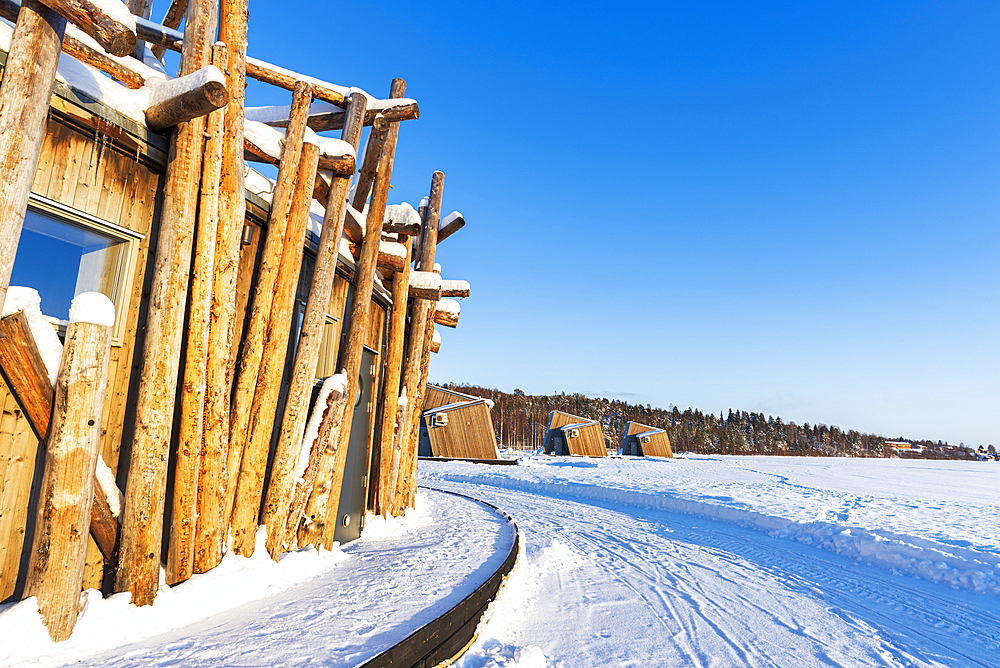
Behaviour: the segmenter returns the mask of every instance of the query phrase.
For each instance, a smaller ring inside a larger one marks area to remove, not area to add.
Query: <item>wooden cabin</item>
[[[414,504],[420,411],[406,409],[407,387],[416,407],[423,401],[435,322],[456,326],[457,308],[436,309],[441,296],[468,296],[468,283],[411,279],[434,268],[444,175],[436,171],[422,211],[387,204],[399,124],[418,117],[416,101],[404,98],[405,82],[394,79],[388,100],[255,61],[233,61],[246,47],[245,13],[222,8],[226,39],[211,46],[202,2],[189,1],[184,32],[137,17],[130,30],[162,48],[185,50],[184,67],[198,70],[170,78],[139,39],[142,61],[77,40],[71,24],[59,58],[60,41],[42,31],[22,39],[50,41],[38,58],[59,69],[53,82],[31,82],[29,68],[12,66],[25,93],[6,80],[0,85],[0,110],[11,97],[39,98],[40,150],[6,162],[5,182],[31,177],[27,202],[0,202],[0,231],[9,236],[8,278],[0,275],[0,304],[11,286],[29,286],[40,293],[42,314],[62,338],[77,330],[66,320],[71,299],[84,292],[102,292],[114,307],[114,322],[106,326],[110,347],[102,405],[96,474],[83,471],[85,512],[91,517],[82,587],[131,592],[137,606],[152,603],[163,566],[172,585],[216,566],[224,551],[252,555],[258,523],[266,526],[272,559],[291,548],[357,539],[367,510],[398,516]],[[10,327],[16,311],[0,323],[0,601],[20,600],[37,553],[43,476],[53,459],[47,418],[60,395],[45,380],[27,384],[25,367],[42,368],[33,335]],[[292,107],[257,109],[261,121],[246,120],[242,77],[250,76],[290,91]],[[0,66],[15,56],[12,24],[0,20]],[[2,18],[37,21],[32,9],[0,4]],[[245,160],[278,166],[275,179],[256,173]],[[488,407],[482,401],[467,414],[490,428]],[[67,638],[77,615],[74,608],[68,630],[48,627],[54,640]],[[82,583],[71,581],[60,598],[74,601]],[[186,49],[204,39],[199,59]],[[318,136],[342,128],[342,140]],[[364,164],[354,164],[365,140]],[[153,93],[129,97],[135,90],[148,87]]]
[[[604,457],[608,454],[604,438],[603,428],[599,421],[590,420],[554,409],[550,414],[549,420],[543,443],[543,450],[544,454],[561,455],[573,455],[597,457]]]
[[[420,457],[435,457],[492,460],[500,458],[490,412],[493,407],[492,401],[429,384],[425,397],[418,450]]]
[[[621,446],[621,454],[626,455],[639,456],[674,457],[669,438],[665,430],[630,421],[627,423]]]

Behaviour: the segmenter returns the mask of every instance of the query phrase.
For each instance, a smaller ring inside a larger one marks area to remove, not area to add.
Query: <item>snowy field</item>
[[[689,456],[672,460],[530,457],[515,466],[420,462],[421,485],[473,495],[505,509],[520,526],[523,553],[469,653],[458,663],[462,668],[618,666],[753,667],[949,666],[967,668],[1000,666],[1000,536],[997,507],[1000,464],[978,462]],[[0,607],[0,666],[354,666],[397,641],[468,594],[501,563],[511,542],[509,527],[497,515],[473,502],[424,490],[417,510],[398,522],[370,521],[362,539],[333,552],[299,551],[275,565],[262,554],[251,560],[228,556],[220,570],[163,592],[152,608],[136,609],[122,595],[105,600],[87,596],[87,607],[71,640],[57,646],[48,640],[32,600]]]
[[[517,565],[476,645],[460,664],[466,668],[484,666],[908,666],[1000,667],[1000,516],[997,511],[1000,464],[973,462],[691,456],[672,460],[555,458],[532,456],[513,467],[421,462],[421,484],[468,493],[499,505],[515,518],[525,539],[526,558]]]

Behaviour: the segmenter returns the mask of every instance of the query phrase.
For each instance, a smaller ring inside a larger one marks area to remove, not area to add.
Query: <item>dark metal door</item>
[[[358,391],[356,395],[342,489],[340,495],[334,539],[342,544],[358,538],[361,532],[365,510],[365,481],[368,465],[367,457],[371,415],[371,406],[373,390],[373,375],[372,370],[375,363],[376,353],[366,346],[363,350]]]

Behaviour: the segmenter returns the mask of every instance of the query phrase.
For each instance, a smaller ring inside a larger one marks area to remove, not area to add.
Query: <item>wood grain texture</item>
[[[267,546],[270,555],[274,560],[293,543],[308,491],[312,489],[315,478],[315,469],[311,467],[303,480],[295,481],[293,468],[303,444],[309,401],[320,356],[328,312],[342,314],[342,309],[332,310],[330,306],[334,291],[339,243],[343,228],[346,199],[350,178],[334,177],[329,193],[306,305],[306,309],[297,345],[288,395],[283,413],[280,433],[262,516],[263,523],[268,527]],[[368,99],[361,94],[353,96],[348,111],[350,122],[342,134],[342,139],[357,149],[362,131],[361,121]],[[309,461],[319,463],[319,446],[310,451]]]
[[[100,445],[100,423],[107,382],[111,332],[108,326],[72,321],[67,328],[64,353],[56,384],[52,423],[47,440],[47,449],[28,575],[25,589],[27,596],[37,596],[39,609],[51,638],[55,641],[66,640],[72,632],[79,610],[79,599],[86,555],[89,526],[94,493],[94,481]]]
[[[63,17],[35,0],[25,0],[15,26],[0,88],[0,182],[0,307],[4,302],[38,160],[66,22]]]
[[[136,28],[133,20],[123,21],[107,10],[106,4],[109,0],[97,2],[90,0],[41,0],[49,7],[71,22],[96,41],[110,54],[119,57],[131,54],[136,46]]]
[[[131,591],[134,605],[151,605],[158,587],[167,461],[170,441],[190,266],[205,125],[205,119],[200,117],[178,126],[172,135],[163,198],[163,208],[150,292],[141,370],[137,393],[132,445],[115,587],[116,592]],[[210,60],[208,37],[210,25],[214,25],[217,5],[211,0],[193,0],[189,5],[186,20],[182,75],[204,67]]]
[[[233,397],[230,440],[231,444],[227,468],[230,473],[226,502],[226,517],[233,518],[238,472],[243,470],[241,463],[248,437],[251,411],[265,342],[268,321],[274,296],[274,290],[284,248],[284,240],[289,210],[305,134],[305,121],[312,99],[312,90],[309,84],[298,81],[292,99],[292,123],[287,134],[269,216],[263,251],[259,265],[247,332],[243,338],[236,384]],[[243,537],[234,535],[234,544],[244,546]],[[301,255],[300,247],[288,251]]]
[[[243,153],[244,139],[245,64],[247,45],[248,0],[220,0],[219,39],[226,47],[228,66],[224,69],[230,94],[223,120],[221,170],[219,194],[219,218],[207,357],[202,446],[206,456],[202,458],[198,487],[198,521],[196,526],[194,572],[205,573],[221,561],[228,519],[226,497],[229,478],[228,465],[232,376],[239,334],[236,330],[243,228],[246,224],[246,208]],[[254,256],[261,230],[257,229],[246,255],[247,261]],[[253,273],[244,268],[243,275],[248,282]]]
[[[341,365],[347,377],[348,389],[347,396],[353,397],[358,388],[359,369],[366,336],[378,252],[381,239],[381,222],[384,218],[394,162],[399,127],[398,123],[392,123],[390,127],[381,152],[368,210],[369,220],[379,222],[368,225],[361,247],[350,312],[347,321],[348,330],[344,350],[341,355]],[[328,550],[332,546],[342,485],[353,416],[353,411],[347,409],[340,425],[333,476],[329,489],[330,501],[327,506],[327,520],[324,528],[323,541]],[[406,82],[397,78],[392,81],[390,98],[401,98],[405,95]],[[368,456],[370,462],[370,441]]]

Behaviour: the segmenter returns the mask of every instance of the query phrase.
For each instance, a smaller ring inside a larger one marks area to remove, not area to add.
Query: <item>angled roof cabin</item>
[[[590,420],[554,409],[550,414],[548,426],[543,443],[544,454],[589,456],[596,457],[606,457],[607,453],[602,425],[599,421]]]
[[[626,455],[640,456],[673,457],[673,454],[669,438],[665,430],[631,421],[627,423],[621,446],[621,454]]]
[[[216,566],[227,542],[233,553],[252,555],[258,523],[268,527],[267,550],[275,560],[286,550],[358,537],[366,510],[399,516],[414,503],[420,411],[405,411],[407,394],[422,406],[430,354],[439,347],[433,325],[457,326],[459,303],[441,298],[469,296],[465,281],[443,281],[434,271],[437,244],[465,223],[461,216],[446,217],[438,235],[445,175],[435,171],[426,207],[387,204],[400,124],[419,117],[416,101],[404,97],[406,83],[396,78],[386,100],[246,57],[246,15],[223,0],[216,45],[212,4],[189,0],[183,29],[131,16],[120,0],[80,0],[86,6],[124,11],[126,20],[113,20],[131,40],[112,49],[84,35],[87,12],[63,20],[37,3],[0,2],[0,144],[6,144],[0,179],[19,188],[0,190],[0,303],[11,308],[0,329],[0,601],[22,599],[41,535],[54,545],[71,531],[51,528],[36,506],[47,495],[94,500],[89,532],[81,531],[81,582],[68,577],[64,601],[77,602],[81,586],[131,592],[136,605],[153,603],[162,566],[171,585]],[[42,473],[59,454],[49,442],[60,406],[42,369],[47,358],[27,323],[70,344],[69,302],[83,292],[102,292],[114,308],[106,336],[106,389],[89,422],[96,475],[83,475],[85,488],[53,493]],[[288,90],[291,106],[246,108],[245,76]],[[183,50],[182,70],[175,78],[153,54],[159,49]],[[306,424],[316,382],[336,378],[314,408],[315,420]],[[29,314],[24,304],[17,286],[29,286],[42,295]],[[277,166],[274,180],[255,172],[245,161]],[[15,32],[13,22],[37,27]],[[18,100],[25,114],[10,111]]]
[[[492,400],[462,393],[438,386],[428,384],[424,404],[418,453],[422,457],[433,457],[490,460],[500,459],[490,412],[493,406]]]

